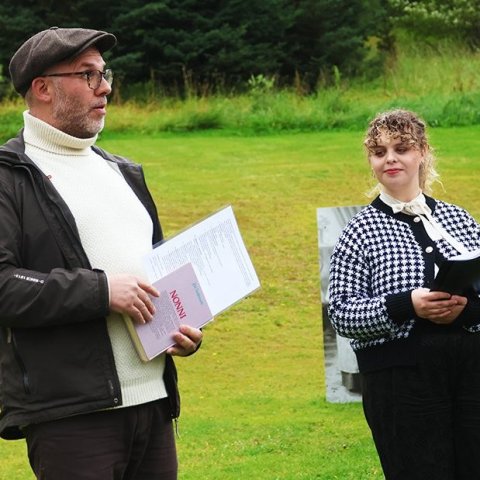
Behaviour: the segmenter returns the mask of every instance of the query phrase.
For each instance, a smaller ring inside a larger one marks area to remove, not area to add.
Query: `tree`
[[[386,37],[386,31],[385,26],[390,26],[386,13],[379,0],[298,0],[293,2],[295,7],[295,22],[287,34],[287,42],[290,47],[289,59],[284,66],[283,72],[291,78],[295,73],[299,75],[310,90],[315,90],[320,75],[328,77],[329,72],[338,71],[347,76],[358,74],[361,70],[369,51],[367,40],[372,36]]]
[[[464,40],[473,48],[480,46],[480,0],[424,0],[420,1],[404,0],[389,0],[389,4],[392,9],[396,25],[406,28],[411,32],[424,39],[428,37],[438,38],[453,37]]]
[[[195,88],[212,89],[220,85],[229,88],[245,86],[249,78],[261,76],[291,84],[298,74],[311,91],[315,90],[320,75],[327,76],[334,70],[344,76],[355,75],[362,71],[370,51],[365,42],[374,35],[384,38],[389,27],[382,0],[245,0],[168,0],[149,2],[138,0],[103,0],[100,9],[97,0],[78,0],[74,2],[59,2],[52,0],[18,0],[14,3],[0,4],[0,61],[5,75],[12,54],[28,36],[50,26],[94,28],[113,32],[120,41],[114,52],[106,52],[106,59],[115,72],[115,87],[148,82],[174,92]]]
[[[220,82],[235,85],[247,79],[253,74],[275,74],[284,60],[284,32],[289,25],[288,8],[285,0],[267,0],[260,2],[253,0],[167,0],[142,5],[118,16],[111,27],[122,40],[117,50],[117,57],[113,63],[115,70],[120,71],[124,79],[133,82],[152,78],[169,88],[185,86],[187,76],[198,85],[205,84],[215,85]]]
[[[111,0],[102,0],[102,8],[99,8],[98,1],[90,0],[78,0],[74,2],[60,2],[52,0],[17,0],[13,2],[1,2],[0,7],[0,73],[4,75],[8,74],[8,64],[12,55],[16,50],[27,38],[36,33],[52,26],[67,27],[81,27],[97,29],[103,29],[111,23],[111,18],[116,14],[118,2]]]

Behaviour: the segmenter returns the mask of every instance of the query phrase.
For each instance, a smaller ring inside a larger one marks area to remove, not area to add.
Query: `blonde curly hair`
[[[365,136],[364,144],[368,158],[382,136],[389,138],[400,138],[402,142],[420,151],[424,157],[419,170],[419,186],[423,192],[430,194],[432,190],[432,186],[434,182],[439,181],[439,175],[435,168],[436,160],[426,134],[426,124],[418,115],[410,111],[401,109],[394,109],[377,115],[370,123]],[[375,193],[379,191],[381,185],[377,185],[371,193]]]

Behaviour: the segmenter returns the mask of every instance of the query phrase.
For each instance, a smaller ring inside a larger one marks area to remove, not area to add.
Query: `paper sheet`
[[[187,263],[192,263],[201,286],[213,315],[217,315],[224,310],[260,287],[260,283],[242,238],[231,206],[227,206],[167,240],[155,248],[147,258],[145,262],[146,272],[151,282],[155,281]]]

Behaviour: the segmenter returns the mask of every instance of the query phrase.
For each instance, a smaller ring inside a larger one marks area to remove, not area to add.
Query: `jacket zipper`
[[[108,382],[108,384],[110,395],[112,398],[114,406],[118,406],[120,402],[120,400],[117,395],[113,380],[109,379]]]
[[[14,356],[21,371],[23,384],[24,389],[26,394],[30,394],[31,393],[28,374],[24,363],[19,351],[15,336],[13,331],[10,327],[7,330],[7,343],[11,343]]]

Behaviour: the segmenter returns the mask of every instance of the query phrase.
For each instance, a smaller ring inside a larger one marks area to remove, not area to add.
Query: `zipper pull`
[[[113,397],[113,402],[114,406],[118,406],[119,404],[119,399],[116,395],[114,386],[113,381],[109,379],[108,381],[108,385],[110,392],[111,397]]]

